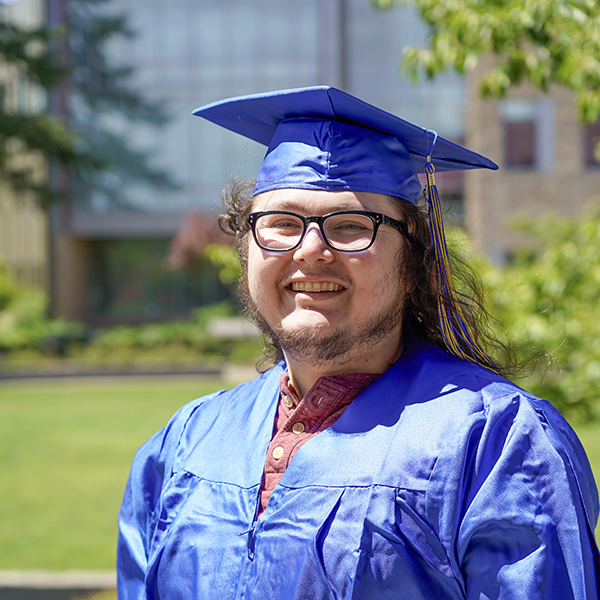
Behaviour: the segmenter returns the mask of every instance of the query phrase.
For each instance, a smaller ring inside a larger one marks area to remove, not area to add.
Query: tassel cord
[[[438,296],[438,312],[439,324],[443,339],[449,351],[457,357],[493,370],[494,361],[486,353],[482,351],[476,343],[465,319],[455,289],[444,230],[439,194],[435,183],[434,168],[429,156],[425,166],[427,178],[426,196],[428,205],[430,231],[437,264],[441,289],[446,300],[442,296]]]

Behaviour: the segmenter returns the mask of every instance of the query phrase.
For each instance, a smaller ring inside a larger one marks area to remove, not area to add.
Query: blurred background
[[[138,2],[134,0],[19,0],[3,4],[1,19],[18,29],[5,31],[6,54],[0,75],[5,128],[2,161],[5,181],[0,208],[0,258],[17,281],[40,287],[47,294],[50,315],[95,326],[187,317],[192,309],[228,298],[230,293],[201,260],[203,245],[223,241],[214,227],[222,186],[234,177],[253,176],[265,151],[261,146],[189,115],[196,106],[234,95],[327,83],[344,89],[383,108],[488,155],[502,167],[499,173],[441,174],[440,188],[449,205],[450,221],[465,227],[476,245],[500,265],[508,257],[519,239],[507,224],[515,213],[575,215],[600,186],[600,165],[594,152],[600,124],[579,121],[573,93],[556,85],[543,92],[528,84],[514,85],[502,99],[481,99],[479,88],[480,75],[490,68],[490,54],[480,50],[482,61],[467,77],[449,69],[431,81],[423,77],[415,83],[398,69],[405,48],[426,48],[431,31],[416,8],[397,6],[383,11],[367,0],[286,0]],[[9,116],[21,118],[9,125]]]
[[[266,149],[190,114],[195,107],[231,96],[322,84],[332,85],[482,153],[498,163],[501,171],[439,174],[438,181],[454,248],[482,274],[492,314],[506,324],[499,332],[522,352],[542,357],[525,376],[523,385],[552,400],[581,430],[590,454],[598,453],[596,416],[600,385],[600,151],[600,18],[597,3],[584,2],[567,10],[558,0],[544,3],[482,3],[400,2],[358,0],[0,0],[0,415],[0,506],[3,514],[22,514],[16,525],[0,530],[0,569],[112,569],[116,511],[133,451],[181,404],[207,391],[250,377],[262,343],[255,329],[239,314],[235,286],[238,266],[228,238],[217,229],[221,190],[230,180],[254,176]],[[89,483],[111,463],[102,488]],[[70,487],[72,500],[64,504],[64,486]],[[9,593],[0,580],[0,599]]]
[[[161,262],[192,211],[214,222],[223,185],[236,176],[249,177],[255,174],[266,149],[189,114],[200,105],[231,96],[325,83],[339,87],[417,123],[423,123],[458,141],[465,135],[466,82],[451,74],[433,83],[414,86],[397,72],[403,46],[426,42],[426,29],[414,10],[377,11],[367,1],[275,0],[226,1],[178,0],[173,2],[22,0],[3,9],[24,26],[51,26],[68,28],[68,36],[52,40],[70,72],[48,91],[22,79],[6,83],[6,97],[26,104],[29,111],[50,111],[78,135],[77,152],[89,152],[101,167],[71,163],[69,170],[48,164],[54,192],[63,192],[66,198],[40,214],[36,232],[25,215],[3,215],[1,251],[8,268],[21,279],[34,282],[48,290],[53,315],[97,325],[187,316],[191,308],[221,300],[227,295],[218,282],[203,273],[186,276],[186,270],[166,270]],[[459,179],[449,186],[461,219],[464,187]]]

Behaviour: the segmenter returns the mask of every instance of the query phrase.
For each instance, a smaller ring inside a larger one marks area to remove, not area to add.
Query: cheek
[[[359,269],[354,269],[356,287],[365,298],[370,298],[374,302],[379,302],[383,298],[396,297],[398,293],[402,292],[404,285],[402,278],[401,267],[402,261],[401,252],[375,252],[369,261],[362,264]]]
[[[247,268],[248,280],[248,288],[253,299],[256,300],[256,295],[262,286],[260,284],[264,278],[264,272],[261,272],[261,266],[262,260],[260,254],[257,255],[256,249],[251,246],[248,252],[248,264]]]
[[[389,286],[396,280],[398,272],[398,260],[394,253],[376,249],[367,256],[355,260],[353,256],[349,262],[348,267],[354,274],[357,281],[365,285],[373,285],[378,282],[381,285]]]
[[[271,257],[265,258],[261,250],[254,245],[251,245],[248,253],[248,289],[252,300],[259,308],[264,305],[275,302],[277,293],[276,285],[277,277],[277,260]]]

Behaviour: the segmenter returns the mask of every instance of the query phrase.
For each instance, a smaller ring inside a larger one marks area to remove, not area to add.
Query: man
[[[118,562],[120,598],[205,599],[503,599],[598,598],[599,554],[592,534],[598,517],[598,495],[585,454],[569,426],[548,403],[533,397],[497,374],[501,369],[480,347],[475,307],[455,292],[446,250],[432,169],[496,168],[493,162],[333,88],[320,87],[235,98],[198,109],[197,114],[269,146],[251,198],[234,188],[223,223],[236,235],[243,267],[242,285],[249,310],[283,360],[253,382],[202,398],[182,408],[136,455],[120,515]],[[430,225],[415,205],[421,189],[416,170],[428,173],[427,197]]]

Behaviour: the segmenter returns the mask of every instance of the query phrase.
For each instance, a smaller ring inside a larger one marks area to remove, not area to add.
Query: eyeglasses
[[[254,238],[258,246],[266,251],[283,252],[294,250],[301,244],[310,223],[316,223],[327,246],[335,250],[345,252],[357,252],[366,250],[374,243],[379,226],[386,225],[396,229],[406,236],[407,229],[404,223],[383,214],[366,211],[343,211],[330,213],[322,216],[302,216],[288,211],[261,211],[248,214],[247,221],[251,226]]]

